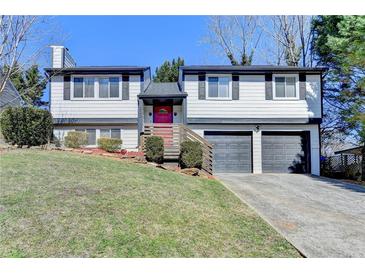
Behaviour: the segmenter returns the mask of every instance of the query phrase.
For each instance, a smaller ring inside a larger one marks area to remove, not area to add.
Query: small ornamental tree
[[[163,138],[159,136],[151,136],[146,138],[145,147],[146,153],[145,151],[147,161],[152,161],[158,163],[163,163],[164,149],[164,147]]]
[[[181,166],[184,168],[201,168],[203,159],[203,153],[201,144],[198,142],[189,141],[185,141],[181,143],[180,162]]]
[[[0,123],[0,127],[5,140],[7,142],[13,145],[17,145],[21,147],[25,145],[29,147],[32,146],[37,146],[47,144],[52,139],[53,125],[52,117],[49,111],[35,108],[33,107],[10,107],[1,112]]]

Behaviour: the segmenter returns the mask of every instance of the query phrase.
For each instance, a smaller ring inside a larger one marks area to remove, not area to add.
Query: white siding
[[[314,175],[320,175],[320,153],[319,134],[318,125],[261,125],[257,133],[256,130],[255,125],[188,125],[192,130],[204,138],[204,130],[215,131],[253,131],[253,142],[252,146],[253,160],[253,169],[254,173],[262,173],[262,162],[261,158],[262,152],[261,141],[262,131],[310,131],[311,159],[311,173]]]
[[[67,136],[68,131],[73,131],[76,129],[96,129],[96,138],[98,139],[100,136],[100,129],[115,129],[120,128],[121,130],[121,138],[123,142],[122,147],[122,148],[130,150],[137,150],[138,146],[138,136],[137,127],[136,125],[132,126],[133,125],[129,126],[125,125],[127,126],[56,126],[54,130],[54,134],[57,139],[61,142],[61,145],[64,141],[64,137]]]
[[[144,107],[144,123],[153,123],[153,110],[153,106],[147,105],[145,106]],[[148,115],[151,113],[152,115]]]
[[[76,65],[76,64],[72,57],[67,49],[64,49],[64,63],[63,65],[65,68],[70,67],[75,67]]]
[[[63,53],[64,47],[62,46],[51,46],[52,50],[52,67],[55,68],[62,68],[63,66]]]
[[[182,121],[182,106],[180,105],[173,105],[173,123],[181,123]],[[175,115],[176,112],[176,117]]]
[[[131,150],[137,150],[138,148],[138,133],[136,125],[135,127],[126,127],[122,129],[122,132],[121,137],[123,141],[123,148],[125,148]]]
[[[261,151],[262,143],[262,133],[263,132],[254,130],[252,133],[252,140],[253,160],[253,173],[258,174],[262,173],[262,155]]]
[[[123,100],[119,99],[115,100],[99,100],[95,99],[91,100],[63,100],[63,76],[53,76],[50,84],[51,92],[51,112],[54,118],[137,118],[138,105],[137,100],[137,96],[140,92],[141,87],[140,76],[130,76],[130,86],[129,93],[130,97],[129,100]]]
[[[240,76],[240,81],[239,85],[240,91],[240,96],[239,100],[198,100],[198,75],[186,75],[184,85],[185,90],[188,94],[187,101],[187,114],[188,118],[304,118],[321,117],[320,111],[318,111],[318,105],[320,108],[320,97],[311,97],[307,100],[265,100],[265,80],[264,75],[248,75]],[[316,82],[319,76],[307,76],[310,82]],[[307,88],[313,87],[313,85],[307,84]],[[316,88],[314,92],[316,94],[319,92]],[[314,93],[310,89],[309,94]]]
[[[311,113],[312,117],[321,117],[321,79],[320,75],[307,75],[306,78],[306,89],[307,91],[306,96],[306,100],[308,104],[309,109]]]

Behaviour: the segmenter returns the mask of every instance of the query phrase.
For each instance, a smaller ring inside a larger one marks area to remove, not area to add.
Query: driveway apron
[[[240,174],[215,174],[222,182],[242,200],[250,206],[300,251],[307,257],[365,257],[365,188],[360,186],[346,183],[336,180],[313,176],[294,174]]]

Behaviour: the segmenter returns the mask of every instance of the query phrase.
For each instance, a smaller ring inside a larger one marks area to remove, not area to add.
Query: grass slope
[[[24,149],[1,154],[0,185],[0,257],[298,257],[297,251],[249,208],[217,181],[190,177],[140,164],[134,164],[96,156],[58,152],[37,151]]]

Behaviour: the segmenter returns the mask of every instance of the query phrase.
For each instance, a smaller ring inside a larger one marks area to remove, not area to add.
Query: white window
[[[106,138],[104,137],[109,138],[110,138],[110,129],[100,129],[100,137],[102,138]]]
[[[73,81],[74,85],[73,92],[73,97],[76,98],[93,98],[95,97],[94,90],[94,78],[92,77],[75,77]]]
[[[87,98],[94,98],[95,95],[94,90],[95,83],[94,82],[94,78],[92,77],[88,77],[84,79],[85,85],[85,90],[84,97]]]
[[[277,99],[299,99],[299,90],[297,78],[295,75],[290,75],[284,76],[286,75],[282,75],[278,76],[274,76],[274,98]]]
[[[120,139],[121,137],[121,130],[119,129],[100,129],[100,138],[105,137],[109,138],[113,138]]]
[[[119,77],[110,77],[108,78],[99,78],[99,98],[119,98]]]
[[[74,90],[73,90],[74,92],[73,97],[76,98],[83,98],[83,78],[81,77],[75,77],[73,83],[74,81]]]
[[[120,98],[120,83],[119,85],[120,78],[117,76],[108,77],[106,76],[74,76],[73,79],[72,94],[72,98],[77,99],[116,99]]]
[[[231,90],[230,86],[231,80],[230,82],[230,77],[226,76],[208,76],[207,79],[207,98],[210,99],[231,99],[231,94],[230,90]]]

